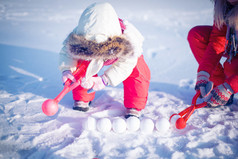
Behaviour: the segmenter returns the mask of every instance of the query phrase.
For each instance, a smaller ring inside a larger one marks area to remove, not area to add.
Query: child
[[[191,49],[199,65],[197,76],[197,80],[196,84],[195,89],[201,91],[201,95],[208,103],[208,107],[214,107],[224,105],[228,105],[232,103],[233,95],[238,92],[238,55],[237,57],[238,49],[238,7],[238,0],[214,0],[215,3],[214,8],[214,22],[213,26],[197,26],[191,29],[188,35],[188,40]],[[220,62],[222,56],[227,58],[223,65]],[[233,103],[235,102],[238,106],[238,102],[233,101]]]
[[[87,93],[88,89],[92,89],[96,91],[102,89],[106,86],[116,86],[122,82],[124,86],[124,106],[128,109],[125,116],[126,118],[133,116],[139,117],[141,109],[144,109],[147,101],[150,77],[150,71],[144,60],[142,53],[143,36],[139,32],[133,25],[126,21],[119,19],[113,7],[108,3],[95,3],[86,8],[86,9],[81,16],[78,25],[66,39],[64,42],[64,46],[60,52],[60,62],[59,67],[62,72],[62,78],[63,82],[69,79],[75,82],[75,78],[72,74],[80,64],[80,62],[85,60],[88,61],[93,62],[93,68],[98,68],[97,72],[104,66],[110,66],[101,77],[96,75],[88,79],[84,78],[81,82],[81,86],[79,86],[72,91],[73,95],[74,103],[73,109],[85,112],[88,111],[90,102],[95,98],[95,92]]]

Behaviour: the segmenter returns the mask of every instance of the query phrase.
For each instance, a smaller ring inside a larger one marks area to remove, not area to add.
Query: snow
[[[69,1],[65,0],[50,1],[46,0],[37,1],[33,0],[14,0],[8,1],[0,0],[0,69],[0,158],[64,158],[68,159],[75,158],[177,158],[238,158],[238,107],[222,107],[214,109],[200,109],[195,111],[188,121],[185,129],[179,130],[172,127],[165,133],[161,134],[155,128],[151,134],[145,134],[138,130],[134,132],[127,130],[123,133],[116,133],[112,130],[105,133],[100,132],[92,126],[88,130],[84,124],[87,120],[93,124],[103,118],[111,120],[125,114],[125,109],[123,105],[123,86],[109,87],[96,93],[96,98],[89,112],[83,113],[72,110],[72,98],[69,92],[59,103],[59,110],[56,115],[49,117],[42,112],[41,105],[46,99],[54,99],[63,88],[61,81],[61,75],[57,68],[58,60],[58,53],[62,46],[63,40],[77,24],[80,15],[85,8],[93,2],[92,0],[83,1],[73,0]],[[197,64],[191,53],[186,39],[189,29],[196,25],[212,25],[213,10],[211,1],[202,0],[198,1],[190,0],[170,0],[164,1],[160,0],[140,1],[132,0],[128,1],[124,0],[116,1],[108,0],[115,8],[120,17],[131,22],[141,31],[145,38],[143,54],[151,70],[152,76],[147,106],[142,112],[142,119],[149,118],[154,122],[158,119],[164,118],[168,120],[172,114],[178,113],[189,106],[195,92],[193,88],[196,75]]]
[[[20,68],[15,67],[13,66],[9,66],[9,67],[17,72],[22,74],[25,75],[33,77],[39,80],[39,81],[43,81],[43,78],[36,75],[27,71]]]

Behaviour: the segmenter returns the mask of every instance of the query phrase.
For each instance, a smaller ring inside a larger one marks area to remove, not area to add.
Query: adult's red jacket
[[[212,31],[211,31],[208,44],[204,55],[202,61],[199,66],[198,71],[205,71],[209,73],[211,75],[215,69],[218,64],[219,64],[222,57],[227,55],[224,55],[226,39],[226,34],[227,28],[225,24],[220,30],[214,25],[212,27]],[[223,65],[224,67],[224,72],[226,77],[225,82],[227,82],[232,88],[235,94],[236,93],[238,92],[238,55],[235,55],[237,56],[233,57],[230,63],[226,60]]]

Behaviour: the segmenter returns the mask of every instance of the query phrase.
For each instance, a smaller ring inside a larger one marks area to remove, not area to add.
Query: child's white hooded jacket
[[[96,64],[101,67],[105,61],[110,60],[116,60],[104,73],[109,81],[109,85],[116,86],[127,78],[132,72],[137,63],[138,58],[141,54],[143,50],[142,51],[143,36],[139,32],[133,25],[126,21],[123,22],[126,27],[122,35],[122,31],[117,14],[113,8],[109,3],[94,3],[87,8],[82,14],[79,21],[78,25],[69,35],[64,42],[64,45],[60,52],[59,67],[61,71],[70,70],[75,71],[77,66],[78,60],[97,60]]]

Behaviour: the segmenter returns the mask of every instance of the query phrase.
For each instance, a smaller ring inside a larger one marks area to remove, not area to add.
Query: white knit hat
[[[118,36],[122,34],[120,25],[117,14],[116,13],[113,7],[108,3],[94,3],[85,9],[80,18],[77,29],[77,33],[84,36],[87,40],[94,40],[98,43],[106,41],[109,37]]]

